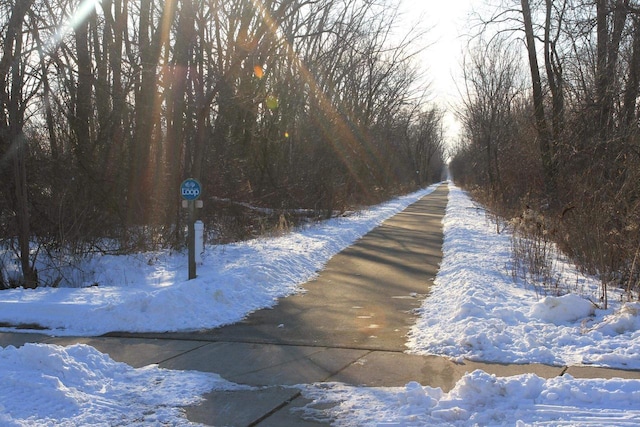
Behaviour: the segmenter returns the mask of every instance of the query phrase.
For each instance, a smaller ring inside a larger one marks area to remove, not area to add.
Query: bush
[[[551,238],[549,225],[544,215],[528,207],[521,215],[512,219],[509,224],[512,229],[512,252],[513,256],[512,267],[512,273],[514,279],[519,278],[525,282],[533,285],[538,297],[550,295],[559,296],[565,293],[554,273],[555,269],[557,252]]]

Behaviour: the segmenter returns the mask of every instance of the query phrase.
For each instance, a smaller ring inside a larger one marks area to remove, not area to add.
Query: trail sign
[[[202,202],[199,200],[195,200],[200,197],[202,191],[201,186],[198,180],[192,178],[188,178],[182,182],[180,189],[180,193],[183,200],[183,207],[185,202],[189,211],[188,226],[188,237],[187,241],[188,245],[188,266],[189,280],[196,278],[196,266],[195,251],[196,245],[195,230],[196,208],[202,208]]]
[[[199,198],[201,194],[201,185],[196,179],[190,178],[183,181],[180,187],[180,192],[183,199],[188,201],[195,200]]]

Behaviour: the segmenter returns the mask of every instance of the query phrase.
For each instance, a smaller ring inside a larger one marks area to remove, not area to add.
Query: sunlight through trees
[[[133,2],[126,0],[9,0],[0,4],[0,81],[0,173],[4,183],[0,205],[0,236],[7,245],[21,249],[26,282],[36,284],[32,248],[64,248],[80,254],[103,238],[117,239],[119,250],[183,244],[183,215],[177,188],[186,176],[202,181],[206,208],[202,214],[210,229],[246,227],[254,220],[236,208],[244,204],[280,210],[280,216],[301,208],[325,215],[376,202],[440,178],[443,161],[441,114],[422,114],[430,109],[419,84],[421,71],[412,59],[421,50],[419,33],[396,37],[397,4],[393,1],[339,0],[144,0]]]

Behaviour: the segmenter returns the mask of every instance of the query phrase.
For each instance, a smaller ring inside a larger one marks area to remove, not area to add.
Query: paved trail
[[[303,285],[306,292],[283,299],[272,309],[261,310],[254,313],[241,323],[196,334],[199,339],[227,341],[398,351],[405,350],[406,334],[416,319],[413,310],[419,307],[426,296],[437,273],[442,254],[442,221],[447,201],[447,187],[443,185],[429,195],[388,220],[329,261],[317,279]]]

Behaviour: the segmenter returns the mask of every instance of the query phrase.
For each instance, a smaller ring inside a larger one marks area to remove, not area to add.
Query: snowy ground
[[[274,305],[276,298],[296,292],[301,284],[313,277],[329,258],[393,214],[432,191],[433,187],[352,216],[305,228],[280,237],[209,248],[195,280],[187,281],[186,256],[159,252],[128,257],[106,256],[95,258],[84,267],[84,281],[100,285],[81,289],[68,288],[0,291],[0,322],[40,324],[52,335],[96,335],[115,330],[142,331],[192,330],[235,322],[253,310]],[[640,305],[615,303],[608,311],[596,310],[583,298],[568,297],[537,299],[535,291],[510,279],[509,233],[495,234],[495,228],[461,191],[452,184],[445,222],[444,259],[432,294],[424,303],[409,343],[412,352],[495,362],[582,364],[640,369]],[[533,375],[499,378],[478,371],[468,374],[448,393],[411,382],[402,388],[357,388],[339,384],[300,385],[304,395],[315,400],[304,409],[305,416],[330,421],[339,426],[496,425],[636,425],[640,420],[640,380],[579,380],[567,376],[546,380]],[[154,365],[139,370],[117,362],[87,346],[62,347],[30,344],[20,348],[0,348],[0,425],[187,425],[180,406],[196,403],[202,394],[212,389],[233,389],[239,387],[211,374],[162,370]],[[562,266],[562,273],[581,290],[581,296],[596,296],[597,282],[571,272],[570,266]]]
[[[571,264],[556,261],[555,266],[567,287],[579,293],[559,297],[549,296],[539,299],[532,284],[514,283],[511,271],[510,232],[497,234],[495,225],[488,222],[483,211],[477,209],[460,189],[453,187],[451,191],[445,218],[443,222],[445,237],[443,261],[432,292],[422,306],[420,319],[414,327],[409,344],[413,352],[423,354],[443,354],[452,358],[512,363],[540,363],[558,365],[588,364],[626,369],[640,369],[640,303],[621,304],[622,295],[613,289],[609,295],[610,305],[608,310],[597,310],[591,301],[599,301],[598,281],[593,278],[581,276]]]
[[[187,255],[166,252],[148,253],[132,256],[96,256],[82,266],[82,279],[87,288],[43,288],[34,290],[14,289],[0,292],[0,323],[25,324],[37,324],[46,328],[45,333],[60,336],[94,336],[113,331],[152,332],[195,330],[215,327],[240,321],[250,312],[261,308],[273,306],[278,298],[295,293],[305,283],[317,275],[329,259],[388,218],[401,211],[421,197],[433,191],[435,186],[347,217],[336,218],[317,225],[308,226],[282,236],[207,248],[195,280],[187,280]]]
[[[538,298],[532,284],[514,283],[511,272],[510,233],[497,234],[495,227],[461,190],[451,185],[444,225],[445,238],[443,261],[432,292],[420,310],[420,317],[411,334],[409,345],[412,353],[445,355],[455,360],[464,359],[508,363],[542,363],[560,365],[583,364],[640,370],[640,307],[638,303],[622,304],[619,294],[610,294],[610,310],[596,310],[589,300],[598,301],[598,281],[579,275],[571,265],[557,263],[558,272],[567,286],[579,291],[580,295]],[[306,416],[320,420],[331,420],[335,426],[526,426],[530,425],[577,426],[630,426],[640,424],[640,380],[575,379],[568,375],[547,380],[532,374],[499,379],[480,370],[465,375],[449,393],[412,382],[402,388],[360,388],[339,384],[317,384],[303,387],[303,396],[314,400],[305,409]]]
[[[27,344],[20,348],[8,347],[0,351],[0,423],[3,427],[16,426],[132,426],[163,425],[172,426],[189,425],[181,407],[196,404],[202,399],[202,394],[214,390],[236,390],[248,387],[233,384],[214,374],[164,370],[152,365],[138,369],[114,361],[108,356],[87,345],[76,345],[65,348],[59,346],[39,344]]]

